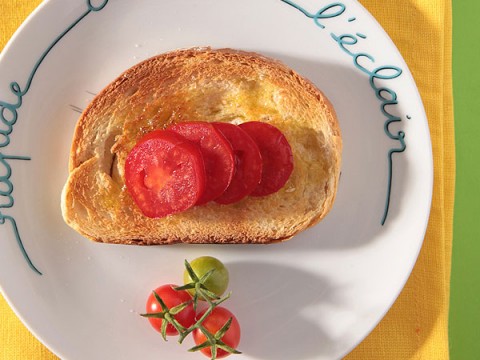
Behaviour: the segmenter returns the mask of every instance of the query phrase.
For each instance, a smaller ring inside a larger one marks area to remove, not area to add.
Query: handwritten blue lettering
[[[42,63],[53,48],[62,38],[90,13],[101,11],[107,4],[109,0],[100,0],[98,5],[94,5],[92,0],[86,0],[87,10],[82,14],[59,35],[46,49],[35,64],[26,82],[23,91],[17,82],[10,82],[10,91],[16,99],[12,102],[0,101],[0,175],[0,215],[0,225],[10,224],[11,229],[21,251],[30,268],[41,276],[43,274],[35,267],[27,253],[23,244],[16,221],[12,216],[2,213],[3,209],[13,208],[14,204],[14,200],[13,193],[14,187],[11,179],[12,169],[8,161],[15,160],[30,160],[31,157],[11,155],[5,155],[2,150],[9,145],[11,141],[10,135],[12,134],[14,126],[18,120],[18,111],[22,105],[24,96],[28,93],[36,73]]]
[[[390,125],[396,122],[401,122],[401,118],[393,113],[395,108],[398,104],[398,97],[396,92],[392,89],[388,87],[380,85],[381,80],[385,83],[384,81],[393,80],[401,76],[402,69],[393,65],[389,65],[377,66],[375,58],[368,53],[355,51],[355,47],[358,43],[360,37],[364,42],[367,36],[362,33],[357,32],[356,35],[348,34],[344,34],[338,35],[330,32],[331,38],[335,41],[341,50],[351,57],[354,66],[368,76],[370,85],[380,103],[380,107],[381,113],[385,116],[384,129],[387,136],[393,140],[398,141],[398,145],[388,151],[387,157],[388,161],[388,170],[387,191],[384,212],[380,223],[384,225],[387,218],[390,205],[393,169],[393,154],[402,152],[406,150],[405,135],[403,131],[392,132]],[[336,2],[323,6],[320,10],[315,13],[311,13],[292,1],[288,0],[281,0],[285,3],[295,8],[301,12],[307,17],[313,19],[316,25],[322,29],[326,29],[323,20],[337,18],[346,12],[346,6],[342,3]],[[348,17],[348,23],[357,19],[354,17]]]

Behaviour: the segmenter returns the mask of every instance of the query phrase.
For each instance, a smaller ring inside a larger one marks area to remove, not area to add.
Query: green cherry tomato
[[[212,292],[218,296],[221,296],[226,290],[228,286],[229,280],[229,274],[227,269],[223,263],[219,260],[213,257],[209,256],[204,256],[197,258],[190,262],[190,265],[199,279],[208,272],[213,269],[215,270],[212,273],[203,284],[204,284],[207,289]],[[191,277],[185,269],[184,276],[184,283],[187,284],[192,282]]]

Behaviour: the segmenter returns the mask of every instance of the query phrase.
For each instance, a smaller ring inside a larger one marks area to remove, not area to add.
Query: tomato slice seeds
[[[158,130],[148,134],[134,147],[127,157],[125,167],[125,179],[127,187],[135,202],[145,216],[157,218],[184,211],[195,205],[205,189],[205,172],[203,160],[200,150],[196,146],[179,135],[171,131]]]

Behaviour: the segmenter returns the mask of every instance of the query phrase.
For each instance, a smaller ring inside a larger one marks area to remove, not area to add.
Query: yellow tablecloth
[[[432,140],[435,172],[433,201],[430,220],[424,245],[414,270],[404,290],[390,311],[369,337],[348,356],[347,360],[394,360],[413,359],[436,360],[448,359],[448,316],[455,168],[453,106],[451,75],[451,2],[447,0],[361,0],[362,4],[375,16],[392,38],[407,62],[419,88],[428,116]],[[0,296],[0,359],[56,359],[53,355],[30,334]],[[2,18],[0,25],[0,49],[4,45],[23,20],[41,1],[37,0],[0,0],[0,11]]]

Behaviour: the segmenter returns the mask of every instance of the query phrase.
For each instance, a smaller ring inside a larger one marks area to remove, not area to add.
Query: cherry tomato
[[[178,285],[168,284],[159,287],[154,290],[160,297],[168,308],[169,309],[188,301],[192,300],[191,296],[187,291],[181,290],[178,291],[173,289]],[[187,328],[194,324],[195,320],[195,313],[192,302],[184,309],[176,315],[174,317],[181,325]],[[153,313],[164,312],[161,306],[157,301],[153,293],[147,298],[146,309],[146,313]],[[158,318],[148,318],[149,321],[152,327],[160,333],[163,319]],[[179,333],[172,324],[167,324],[166,335],[176,335]]]
[[[211,123],[203,122],[185,122],[172,125],[169,129],[178,133],[199,146],[202,153],[205,166],[206,176],[206,187],[203,194],[196,204],[199,205],[204,204],[222,195],[230,183],[232,179],[234,171],[234,158],[232,148],[230,144],[220,132]]]
[[[214,270],[204,283],[206,288],[218,296],[221,296],[225,292],[228,287],[229,279],[229,274],[227,269],[221,261],[211,256],[204,256],[197,258],[190,262],[190,266],[197,276],[199,278],[200,278],[213,269]],[[184,271],[184,283],[187,284],[193,282],[187,270]]]
[[[235,316],[228,310],[222,307],[215,307],[213,310],[201,324],[213,335],[224,326],[227,321],[232,317],[232,321],[230,327],[220,340],[232,348],[236,349],[240,342],[241,332],[239,323]],[[205,335],[198,329],[194,329],[193,336],[196,346],[204,343],[207,339]],[[229,355],[229,353],[221,349],[217,349],[217,358],[223,358]],[[211,357],[211,347],[207,347],[200,350],[205,356]],[[201,318],[205,312],[201,312],[197,318]]]
[[[258,147],[254,140],[242,129],[238,126],[228,123],[214,123],[214,125],[226,138],[232,146],[235,159],[235,170],[234,175],[230,184],[223,194],[215,200],[218,204],[230,204],[240,200],[253,192],[260,182],[262,175],[262,158]]]
[[[262,157],[263,165],[262,178],[259,185],[250,195],[253,196],[265,196],[276,192],[282,188],[289,178],[293,170],[293,157],[292,150],[286,138],[280,130],[269,124],[257,121],[253,121],[238,125],[249,134],[257,144],[260,150]]]
[[[187,210],[194,205],[203,194],[205,187],[205,170],[202,155],[198,147],[176,133],[168,130],[159,130],[150,133],[140,140],[127,156],[125,167],[125,178],[127,189],[144,215],[148,217],[157,218]]]

